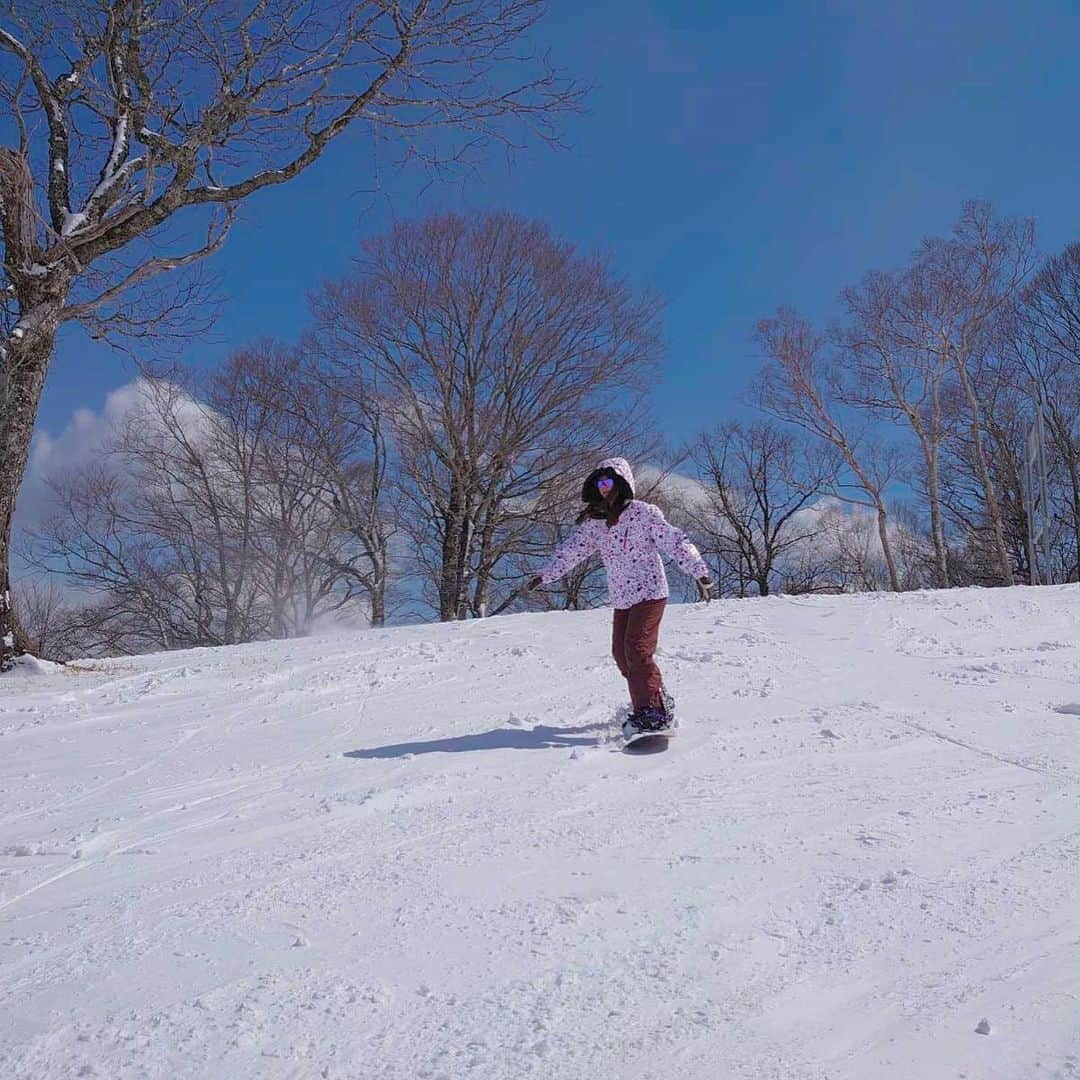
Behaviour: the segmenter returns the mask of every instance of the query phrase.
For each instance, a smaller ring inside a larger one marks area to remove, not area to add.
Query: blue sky
[[[900,263],[923,235],[946,230],[966,197],[989,198],[1002,214],[1035,216],[1045,251],[1080,237],[1080,145],[1075,136],[1080,97],[1075,55],[1080,36],[1080,4],[1041,0],[749,3],[626,0],[554,1],[538,35],[557,63],[595,86],[586,114],[568,121],[566,152],[534,146],[511,163],[492,152],[479,174],[424,190],[421,176],[384,167],[377,179],[358,142],[342,143],[301,180],[248,202],[226,250],[213,261],[227,299],[213,336],[189,343],[188,360],[213,364],[233,348],[259,335],[293,337],[307,322],[307,292],[322,279],[344,273],[361,237],[381,231],[393,219],[448,208],[506,208],[548,220],[568,240],[607,251],[623,274],[665,296],[668,357],[654,403],[662,427],[675,443],[728,417],[755,364],[750,333],[756,319],[785,303],[826,318],[839,291],[870,269]],[[132,379],[132,365],[68,331],[62,341],[47,383],[39,424],[56,435],[80,407],[99,411],[108,393]]]

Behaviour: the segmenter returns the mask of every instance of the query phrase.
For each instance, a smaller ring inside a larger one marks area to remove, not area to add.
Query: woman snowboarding
[[[612,457],[602,462],[585,480],[581,493],[585,506],[571,535],[558,547],[540,575],[529,581],[531,590],[556,581],[593,554],[599,553],[607,571],[610,601],[615,610],[612,649],[615,662],[628,684],[633,711],[622,726],[627,741],[649,734],[671,734],[675,725],[674,702],[663,686],[662,675],[654,659],[660,625],[669,592],[660,551],[672,558],[686,574],[695,578],[702,596],[708,599],[713,591],[708,569],[697,550],[683,532],[668,523],[659,507],[635,499],[633,474],[626,459]]]

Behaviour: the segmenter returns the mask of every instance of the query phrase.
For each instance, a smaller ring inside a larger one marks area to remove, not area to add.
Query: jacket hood
[[[635,497],[635,483],[633,473],[630,464],[626,459],[619,457],[613,457],[601,461],[597,467],[597,470],[608,469],[612,470],[626,482],[630,490],[631,497]]]

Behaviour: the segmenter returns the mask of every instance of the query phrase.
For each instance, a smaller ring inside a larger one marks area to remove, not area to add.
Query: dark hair
[[[633,494],[627,481],[611,467],[594,469],[585,480],[582,487],[581,496],[585,506],[577,518],[578,525],[590,518],[606,520],[611,524],[618,520],[619,515],[633,500]],[[610,505],[606,504],[597,486],[599,479],[606,476],[614,480],[616,496]]]

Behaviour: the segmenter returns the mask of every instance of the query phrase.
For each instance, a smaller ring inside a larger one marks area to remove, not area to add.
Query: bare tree
[[[1066,523],[1070,539],[1068,553],[1062,552],[1064,579],[1080,580],[1080,243],[1073,243],[1061,253],[1048,259],[1025,291],[1010,326],[1009,338],[1013,354],[1022,370],[1018,377],[1022,391],[1032,390],[1031,397],[1041,396],[1056,471],[1061,474],[1054,485],[1060,520]]]
[[[368,599],[372,626],[385,624],[390,570],[389,548],[396,530],[388,483],[391,467],[388,430],[377,395],[352,373],[344,375],[328,364],[321,344],[311,337],[294,351],[264,341],[250,351],[260,373],[258,393],[264,395],[279,419],[278,444],[296,447],[304,477],[298,488],[305,493],[308,505],[355,542],[347,552],[337,542],[325,542],[320,550],[308,550],[308,554],[349,579]]]
[[[550,499],[560,497],[559,478],[584,475],[599,455],[617,445],[621,431],[647,428],[643,378],[659,357],[658,304],[651,296],[634,293],[599,257],[583,255],[552,237],[545,226],[507,214],[467,217],[448,215],[396,226],[388,235],[367,242],[355,276],[325,286],[315,305],[322,332],[336,340],[340,357],[382,398],[384,414],[392,423],[408,503],[403,521],[442,620],[496,613],[517,597],[521,554],[536,550],[536,522],[558,514]]]
[[[1038,356],[1044,368],[1055,370],[1069,367],[1080,368],[1080,241],[1069,245],[1059,254],[1048,259],[1025,291],[1021,299],[1021,313],[1034,337],[1033,347],[1038,347]]]
[[[237,490],[251,489],[252,571],[268,607],[268,634],[274,638],[306,633],[319,617],[354,608],[362,596],[372,608],[385,602],[385,553],[372,553],[342,519],[340,495],[356,504],[362,496],[337,483],[350,473],[356,480],[362,465],[350,440],[357,432],[345,414],[348,403],[327,390],[298,351],[263,342],[234,354],[221,371],[208,378],[205,396],[215,426],[229,435],[217,456],[217,472],[225,477],[234,474],[233,463],[239,463]],[[257,419],[259,436],[242,449],[233,432],[250,430],[248,418]],[[250,472],[244,460],[248,450],[253,455]]]
[[[1027,431],[1031,423],[1030,394],[1014,381],[1012,372],[1007,368],[997,367],[993,387],[979,393],[984,404],[986,440],[990,478],[996,491],[1009,564],[1014,574],[1030,581],[1027,519],[1025,510],[1023,484],[1023,464]],[[1052,574],[1052,567],[1046,567],[1046,573]]]
[[[905,590],[916,589],[939,588],[940,574],[933,537],[925,528],[925,515],[914,501],[894,501],[890,508],[890,517],[894,538],[894,551],[896,555],[902,584]],[[954,552],[950,546],[945,552],[950,564],[954,561]]]
[[[788,595],[839,594],[846,591],[838,553],[825,557],[817,547],[804,547],[791,552],[783,567],[780,577],[780,591]],[[823,517],[821,523],[824,527],[829,521],[829,517]]]
[[[109,639],[120,652],[222,643],[219,597],[212,596],[212,565],[198,555],[200,547],[192,542],[193,532],[175,536],[172,543],[155,535],[151,526],[141,519],[135,485],[125,484],[122,471],[115,461],[97,462],[69,470],[51,480],[56,510],[27,533],[28,561],[39,569],[60,576],[92,599],[97,633]]]
[[[366,553],[341,523],[325,496],[321,462],[308,452],[307,429],[282,407],[282,390],[297,370],[293,355],[267,348],[238,353],[200,384],[201,396],[171,380],[144,379],[142,406],[109,441],[100,459],[53,479],[57,511],[30,534],[30,556],[36,566],[57,572],[99,599],[93,607],[97,632],[112,635],[124,650],[216,645],[306,633],[318,618],[355,607],[365,597]]]
[[[944,396],[951,367],[949,351],[941,348],[940,326],[942,297],[918,263],[898,273],[871,273],[858,287],[844,291],[847,323],[837,331],[843,360],[851,376],[842,389],[845,402],[889,421],[904,420],[914,436],[921,456],[921,473],[929,505],[937,587],[949,587],[948,548],[941,494],[941,448],[948,432]]]
[[[763,408],[778,419],[801,428],[831,448],[851,479],[846,484],[839,472],[834,494],[845,501],[871,507],[876,517],[879,541],[888,571],[889,587],[899,592],[901,585],[889,533],[887,489],[900,472],[898,451],[887,443],[873,440],[864,425],[842,412],[845,393],[840,369],[826,351],[826,344],[805,319],[789,309],[781,309],[775,317],[759,321],[756,333],[765,353],[765,362],[757,384],[757,396]],[[851,495],[851,487],[864,493],[861,499]]]
[[[81,615],[56,582],[42,577],[27,577],[19,582],[14,598],[19,621],[31,644],[34,655],[52,661],[65,662],[81,655],[88,655],[87,638],[80,631]]]
[[[876,591],[891,585],[892,575],[898,572],[895,556],[893,565],[882,565],[880,536],[872,515],[833,504],[823,512],[822,524],[825,541],[829,547],[831,564],[843,591]]]
[[[986,474],[995,491],[997,512],[1011,574],[1030,581],[1029,554],[1027,548],[1027,524],[1022,485],[1024,449],[1032,412],[1031,392],[1021,366],[1006,354],[979,367],[974,384],[982,412],[981,428]],[[966,540],[957,562],[958,581],[986,585],[1000,585],[1002,578],[998,537],[985,497],[985,483],[968,423],[957,423],[947,442],[943,484],[948,511]],[[967,411],[966,399],[959,387],[955,388],[955,410],[962,415]],[[1051,488],[1056,496],[1055,476],[1051,477]]]
[[[745,596],[747,582],[754,582],[760,596],[767,596],[786,555],[812,538],[817,529],[800,520],[800,513],[835,481],[835,459],[819,447],[806,446],[772,422],[758,422],[747,427],[732,421],[715,432],[700,437],[693,454],[699,476],[708,489],[713,522],[708,531],[709,545],[724,565],[729,566],[738,583],[738,595]]]
[[[987,372],[1000,357],[1002,327],[1034,266],[1035,252],[1034,226],[1030,220],[995,219],[991,206],[981,202],[966,203],[950,237],[925,239],[915,259],[924,291],[934,297],[932,316],[927,322],[933,349],[951,367],[959,387],[971,461],[977,473],[996,556],[1000,583],[1015,583],[998,489],[994,484],[986,437],[987,416],[978,386],[987,381]]]
[[[541,0],[279,0],[234,3],[148,0],[11,0],[0,20],[0,90],[11,116],[17,144],[0,149],[0,231],[4,247],[0,352],[0,664],[22,645],[10,605],[9,567],[12,517],[57,331],[65,322],[80,321],[102,338],[162,331],[199,291],[190,281],[174,290],[159,286],[169,273],[192,265],[221,248],[240,202],[258,190],[288,182],[309,168],[345,130],[357,127],[377,137],[395,138],[405,153],[434,166],[490,136],[512,139],[506,118],[550,139],[553,116],[578,102],[577,91],[542,63],[523,75],[522,40],[543,13]],[[183,245],[184,231],[199,230],[202,238]]]

